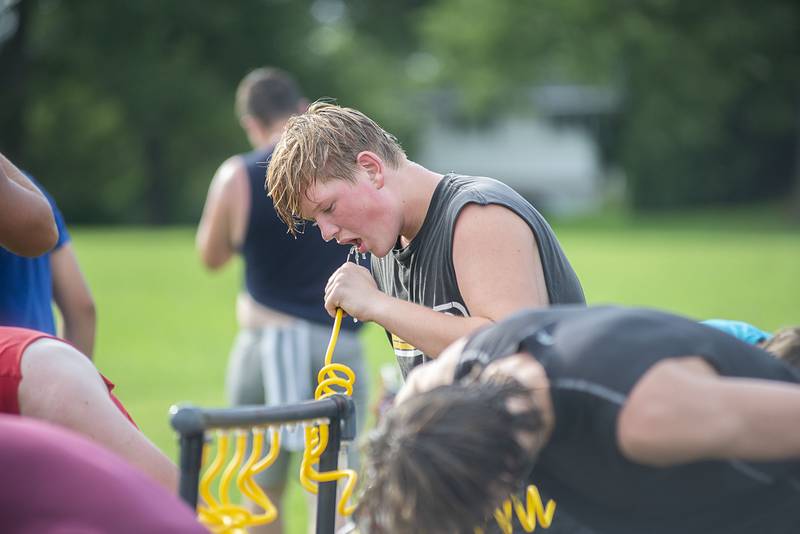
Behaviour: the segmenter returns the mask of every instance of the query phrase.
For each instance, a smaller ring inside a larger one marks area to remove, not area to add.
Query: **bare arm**
[[[800,385],[764,380],[720,377],[710,365],[698,356],[663,361],[649,370],[636,385],[619,417],[617,432],[620,448],[629,459],[646,464],[663,466],[705,459],[732,459],[764,461],[800,458]]]
[[[247,221],[249,217],[250,194],[246,167],[240,157],[234,157],[223,163],[216,173],[211,183],[196,237],[196,247],[205,266],[214,271],[226,264],[234,254],[243,241]]]
[[[96,311],[95,304],[88,286],[82,274],[73,248],[70,243],[66,243],[50,255],[53,289],[53,298],[62,316],[64,323],[63,337],[91,359],[93,354],[96,326]]]
[[[54,247],[58,239],[58,232],[52,210],[46,198],[37,187],[6,158],[0,153],[0,245],[16,254],[29,257],[41,255]]]
[[[332,314],[338,305],[360,320],[374,321],[431,357],[436,357],[452,342],[486,324],[497,321],[523,308],[547,306],[549,302],[542,268],[534,236],[525,221],[506,208],[494,205],[484,206],[470,204],[463,209],[456,223],[453,241],[453,261],[460,292],[472,317],[458,317],[436,312],[423,306],[393,298],[378,291],[367,270],[345,265],[333,275],[326,291],[326,309]]]
[[[24,351],[21,366],[23,378],[20,384],[18,394],[21,415],[44,420],[83,434],[118,454],[172,491],[176,493],[178,476],[176,466],[136,428],[131,423],[114,404],[104,383],[92,363],[83,355],[70,345],[54,339],[43,339],[33,343]]]

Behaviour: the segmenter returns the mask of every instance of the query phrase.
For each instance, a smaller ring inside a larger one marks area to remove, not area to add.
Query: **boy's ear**
[[[384,183],[384,177],[383,173],[384,169],[384,163],[378,155],[370,151],[362,151],[357,155],[356,160],[358,166],[362,169],[366,171],[371,182],[379,189],[383,187]]]
[[[252,129],[257,125],[257,121],[251,116],[246,114],[239,117],[239,123],[242,128],[247,132]]]

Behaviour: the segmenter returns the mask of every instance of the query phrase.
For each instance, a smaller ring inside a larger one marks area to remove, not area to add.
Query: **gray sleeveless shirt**
[[[423,225],[415,238],[404,249],[398,245],[384,258],[372,257],[372,272],[379,288],[391,296],[425,306],[436,311],[458,316],[469,316],[470,312],[464,302],[458,286],[452,258],[453,233],[458,215],[464,206],[470,203],[482,205],[497,204],[512,210],[528,224],[536,239],[549,298],[550,304],[586,304],[579,280],[565,256],[550,226],[534,207],[507,185],[490,178],[447,174],[435,188]],[[404,378],[412,368],[429,360],[428,356],[396,336],[388,332]]]

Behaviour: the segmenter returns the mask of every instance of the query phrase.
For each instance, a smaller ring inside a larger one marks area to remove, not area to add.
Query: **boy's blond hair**
[[[359,111],[324,101],[317,101],[304,113],[289,120],[269,162],[266,188],[278,215],[289,226],[289,232],[296,236],[301,225],[300,216],[301,195],[305,195],[308,187],[319,181],[325,182],[334,179],[353,181],[357,154],[366,150],[374,152],[396,170],[406,156],[396,138],[384,130],[371,119]]]

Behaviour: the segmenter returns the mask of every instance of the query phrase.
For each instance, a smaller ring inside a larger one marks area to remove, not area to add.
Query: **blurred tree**
[[[336,96],[341,105],[357,107],[399,138],[408,152],[413,153],[415,138],[419,128],[419,118],[408,110],[419,109],[417,94],[427,80],[418,79],[414,59],[419,46],[416,27],[420,11],[426,6],[432,4],[433,0],[404,0],[389,2],[378,0],[315,0],[311,5],[311,12],[318,24],[308,37],[310,52],[308,59],[309,71],[316,82],[316,95]],[[337,92],[330,92],[334,80]]]
[[[657,0],[592,2],[584,0],[541,0],[537,2],[461,0],[440,0],[427,10],[421,26],[425,43],[443,62],[441,84],[457,85],[463,92],[462,114],[478,119],[521,106],[519,87],[539,83],[605,83],[617,88],[623,96],[617,131],[610,149],[611,157],[627,171],[633,204],[641,209],[706,202],[742,201],[776,196],[790,191],[800,156],[797,150],[800,128],[796,119],[800,101],[800,5],[794,0],[769,0],[755,4],[746,0],[695,2]]]
[[[27,72],[24,46],[28,29],[29,15],[32,2],[26,2],[16,6],[12,1],[0,6],[0,41],[7,40],[4,46],[0,47],[0,102],[5,104],[0,106],[0,132],[7,131],[9,135],[2,135],[3,142],[0,148],[14,158],[20,153],[22,144],[22,137],[19,133],[23,126],[23,112],[27,98],[25,83]]]
[[[297,18],[288,2],[160,2],[156,0],[69,3],[53,0],[37,2],[31,14],[31,25],[26,44],[29,76],[26,85],[30,105],[24,110],[26,142],[21,156],[59,199],[72,221],[102,220],[159,223],[194,218],[211,173],[222,158],[245,145],[232,114],[233,93],[239,78],[249,69],[263,63],[290,64],[295,58],[291,48],[277,46],[288,31],[284,21]]]
[[[388,127],[408,131],[409,118],[395,103],[404,93],[403,60],[376,33],[362,32],[364,9],[378,13],[377,2],[362,1],[357,11],[338,0],[265,0],[165,2],[159,0],[66,2],[62,0],[25,0],[5,11],[1,20],[13,20],[15,29],[5,41],[0,34],[0,64],[2,107],[0,111],[0,147],[40,178],[59,201],[70,222],[166,223],[196,221],[211,174],[223,158],[248,148],[233,112],[234,91],[243,74],[266,63],[294,72],[310,97],[331,96],[373,114]],[[397,44],[410,31],[395,28]],[[384,19],[379,26],[390,29],[391,24]]]

